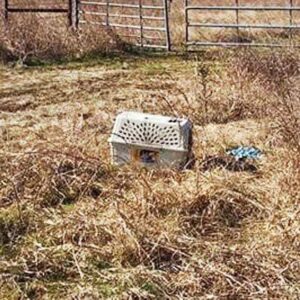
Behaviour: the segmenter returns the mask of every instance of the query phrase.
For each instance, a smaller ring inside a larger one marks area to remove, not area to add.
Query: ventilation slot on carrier
[[[132,121],[126,120],[121,126],[120,130],[119,130],[118,134],[125,142],[130,143],[135,143],[154,144],[158,145],[179,146],[180,142],[178,131],[172,126],[168,126],[151,123],[145,122],[139,123]]]

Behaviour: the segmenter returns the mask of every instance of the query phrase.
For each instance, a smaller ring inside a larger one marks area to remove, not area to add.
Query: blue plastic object
[[[235,157],[237,159],[248,159],[246,158],[253,159],[260,159],[260,158],[262,155],[262,151],[254,147],[250,147],[241,146],[237,147],[227,150],[227,154],[228,154]]]

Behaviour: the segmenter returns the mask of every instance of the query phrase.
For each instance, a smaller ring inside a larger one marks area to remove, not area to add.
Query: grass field
[[[75,35],[66,30],[58,39],[60,30],[50,34],[47,25],[31,32],[21,30],[23,22],[21,18],[16,27],[0,36],[0,53],[4,53],[0,69],[0,299],[299,299],[300,295],[300,99],[300,57],[297,49],[206,49],[194,54],[123,53],[111,54],[102,34],[91,40],[95,33]],[[193,123],[195,164],[190,170],[148,170],[128,165],[119,168],[111,164],[108,140],[117,112],[131,110],[189,118]],[[235,171],[220,167],[205,170],[204,162],[208,156],[224,156],[226,149],[237,145],[254,146],[262,150],[263,157],[254,164],[257,172]],[[172,33],[179,46],[182,27]],[[14,37],[8,41],[8,33]]]
[[[197,58],[124,56],[112,58],[102,58],[76,63],[15,69],[3,65],[0,72],[1,172],[0,178],[1,280],[0,299],[34,298],[39,299],[97,299],[102,298],[129,299],[171,299],[266,298],[297,299],[299,295],[299,219],[299,84],[299,60],[295,54],[266,53],[242,51],[232,53],[228,51],[225,57],[222,52],[204,53]],[[172,115],[187,116],[194,122],[194,149],[196,160],[194,169],[181,172],[169,170],[146,171],[132,167],[116,168],[110,164],[108,140],[116,113],[127,109]],[[236,172],[220,169],[201,171],[201,161],[208,155],[223,154],[226,148],[234,145],[255,145],[265,153],[256,173]],[[290,97],[277,87],[282,82],[282,88],[289,86]],[[270,68],[281,64],[285,70]]]

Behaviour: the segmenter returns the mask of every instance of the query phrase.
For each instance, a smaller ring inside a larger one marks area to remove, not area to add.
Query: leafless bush
[[[300,70],[299,55],[296,51],[288,50],[274,51],[276,50],[261,53],[247,50],[243,52],[235,60],[236,66],[244,75],[247,80],[258,82],[261,87],[268,93],[265,101],[263,115],[272,118],[275,122],[277,131],[281,136],[284,141],[289,143],[293,149],[300,152],[300,124],[299,120],[300,112],[299,99],[300,95],[299,84]]]
[[[248,79],[254,79],[254,77],[259,77],[261,83],[266,85],[267,88],[272,87],[278,89],[286,85],[287,81],[291,78],[300,75],[299,56],[297,51],[288,49],[280,50],[272,50],[258,52],[250,49],[242,49],[236,57],[234,62],[238,65],[236,66],[245,72],[244,73]]]
[[[200,125],[205,125],[211,123],[216,123],[218,124],[241,120],[262,115],[264,108],[265,93],[260,90],[256,89],[256,87],[245,74],[245,70],[236,66],[236,60],[233,64],[231,60],[238,52],[228,50],[228,54],[224,53],[223,58],[220,51],[215,51],[211,55],[204,52],[193,57],[194,67],[192,80],[188,89],[184,88],[176,90],[178,97],[170,101],[167,97],[162,96],[162,104],[166,110],[173,114],[178,114],[179,110],[181,115],[185,115],[192,119],[195,124]],[[225,84],[231,85],[231,89],[225,89],[221,87]],[[216,60],[221,63],[216,68]],[[223,77],[224,72],[229,76]]]
[[[0,28],[0,57],[5,60],[16,59],[23,63],[33,58],[42,59],[49,59],[76,58],[95,53],[105,53],[112,50],[116,45],[116,37],[112,35],[108,35],[106,30],[97,25],[97,27],[92,25],[76,30],[68,27],[65,17],[56,17],[52,18],[49,16],[32,14],[30,15],[20,15],[16,17],[11,17],[8,24]]]

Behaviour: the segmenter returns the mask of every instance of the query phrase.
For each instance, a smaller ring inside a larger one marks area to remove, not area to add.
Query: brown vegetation
[[[209,59],[209,52],[199,60],[185,61],[179,58],[129,58],[99,61],[96,67],[84,64],[68,65],[58,68],[18,70],[4,68],[1,72],[1,120],[1,219],[1,298],[35,297],[96,298],[168,298],[172,299],[210,297],[266,298],[296,298],[299,293],[299,111],[298,72],[295,66],[300,63],[296,53],[266,53],[239,51],[225,58],[214,54],[214,60]],[[195,125],[194,131],[196,164],[192,170],[181,172],[169,170],[142,170],[131,167],[115,168],[109,162],[109,148],[107,142],[115,114],[124,109],[134,109],[157,113],[185,115],[191,118]],[[207,155],[221,154],[229,145],[250,144],[260,147],[264,152],[264,158],[257,166],[258,172],[253,173],[224,170],[202,171],[201,162]],[[19,104],[27,98],[27,106]],[[275,68],[271,74],[269,65]]]
[[[270,50],[229,49],[225,50],[208,50],[185,58],[177,56],[144,56],[122,55],[109,58],[102,57],[57,65],[16,68],[0,64],[0,299],[267,299],[298,299],[300,294],[300,211],[299,207],[300,157],[299,53],[292,50]],[[131,166],[115,167],[110,162],[108,139],[115,115],[121,110],[133,110],[190,117],[194,125],[194,140],[195,164],[191,170],[147,170]],[[204,171],[202,162],[207,156],[224,155],[225,149],[237,145],[254,145],[264,152],[262,159],[255,163],[256,172],[232,171],[221,167]],[[29,39],[50,47],[41,57],[50,58],[58,53],[62,55],[73,53],[68,47],[78,35],[66,30],[67,37],[51,45],[52,33],[43,32],[49,39],[34,33]],[[26,51],[16,49],[13,55],[24,60],[35,46],[30,42]],[[91,49],[99,49],[96,42]],[[90,49],[82,43],[82,50]]]

